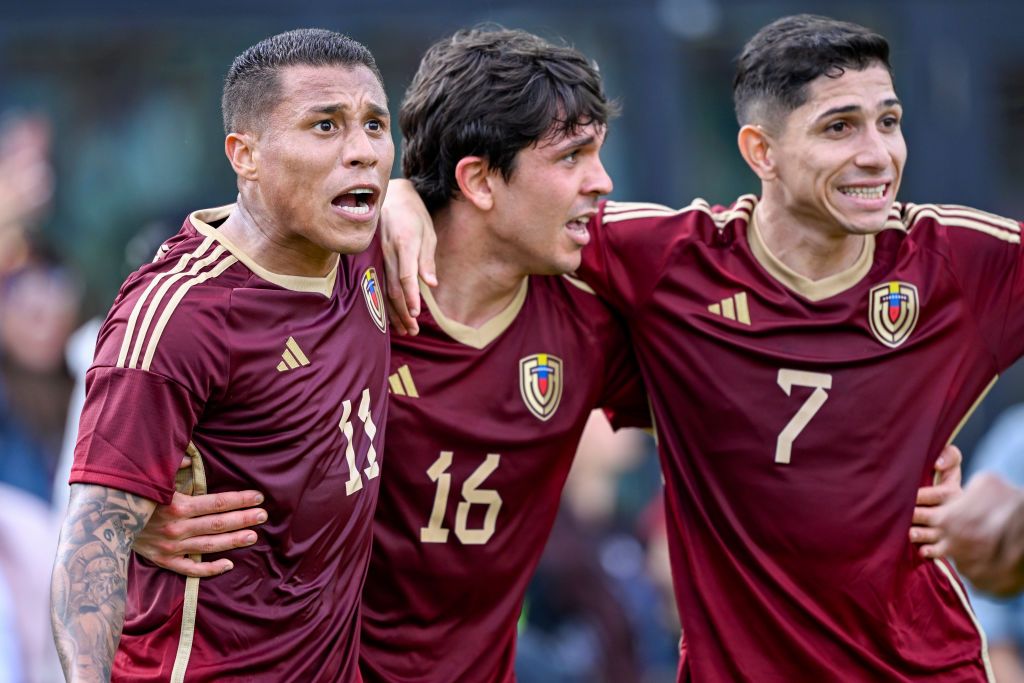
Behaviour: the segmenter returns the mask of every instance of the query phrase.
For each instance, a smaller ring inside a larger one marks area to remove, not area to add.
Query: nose
[[[373,139],[360,127],[353,135],[347,136],[342,152],[342,161],[345,166],[354,167],[371,167],[377,164],[380,155]]]
[[[871,127],[865,130],[858,153],[855,158],[855,163],[862,168],[877,169],[884,169],[889,163],[891,155],[885,134]]]
[[[595,157],[593,165],[589,172],[584,185],[584,194],[601,195],[605,195],[611,193],[613,186],[613,182],[604,167],[599,157]]]

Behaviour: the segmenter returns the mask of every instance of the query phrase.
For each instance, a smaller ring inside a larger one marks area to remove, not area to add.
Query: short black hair
[[[745,46],[737,60],[737,69],[733,84],[733,96],[737,119],[741,126],[755,121],[765,123],[799,107],[807,101],[807,85],[820,76],[839,77],[848,69],[862,70],[874,64],[882,64],[892,75],[888,43],[884,37],[860,25],[811,14],[801,14],[781,18],[762,28]]]
[[[226,135],[256,125],[272,106],[279,92],[278,73],[281,68],[296,65],[323,66],[365,66],[371,70],[383,87],[383,81],[373,56],[364,45],[342,34],[323,29],[306,28],[293,30],[269,37],[247,49],[235,58],[225,79],[222,98],[222,116]]]
[[[617,112],[617,105],[606,98],[597,65],[571,46],[553,43],[531,33],[492,26],[483,26],[460,31],[433,44],[423,57],[400,110],[400,125],[403,136],[403,175],[413,183],[430,212],[440,208],[456,195],[455,167],[465,156],[481,156],[508,181],[512,176],[517,152],[550,136],[574,135],[583,127],[593,124],[605,125]]]

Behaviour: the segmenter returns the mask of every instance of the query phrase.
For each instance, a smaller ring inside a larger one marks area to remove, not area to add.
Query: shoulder
[[[686,241],[713,242],[721,236],[735,233],[738,227],[744,226],[748,223],[757,200],[754,195],[743,195],[730,205],[713,205],[699,197],[683,208],[675,209],[660,204],[608,201],[602,205],[600,215],[602,230],[606,231],[611,239],[623,239],[630,235],[644,235],[645,240],[657,241],[668,240],[675,242]]]
[[[222,348],[225,325],[233,290],[250,278],[249,270],[236,265],[239,260],[215,240],[184,229],[162,247],[155,260],[132,274],[124,283],[100,331],[95,364],[147,370],[153,369],[156,359],[172,354],[178,357],[193,356],[209,348]]]
[[[945,242],[976,242],[989,243],[996,247],[999,243],[1019,245],[1021,240],[1021,224],[1016,220],[965,206],[946,204],[928,204],[896,203],[885,227],[903,230],[916,242],[940,241]]]

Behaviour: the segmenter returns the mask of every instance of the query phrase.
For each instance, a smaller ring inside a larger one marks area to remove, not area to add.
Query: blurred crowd
[[[56,539],[56,523],[51,501],[74,381],[65,359],[65,347],[79,320],[82,289],[75,275],[40,230],[50,208],[55,189],[54,171],[50,160],[52,133],[47,117],[31,113],[9,113],[0,120],[0,264],[0,508],[6,513],[0,516],[0,682],[42,681],[57,680],[48,620],[48,585]]]

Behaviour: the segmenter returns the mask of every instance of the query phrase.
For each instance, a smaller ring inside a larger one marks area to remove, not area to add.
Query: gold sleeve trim
[[[195,630],[200,578],[187,576],[185,586],[181,630],[175,659],[169,683],[183,683],[193,644]],[[203,495],[207,493],[207,485],[205,469],[202,457],[195,445],[191,441],[187,448],[187,454],[192,458],[191,471],[185,476],[186,486],[190,483],[190,495]],[[198,562],[203,558],[200,554],[191,554],[190,558]]]

